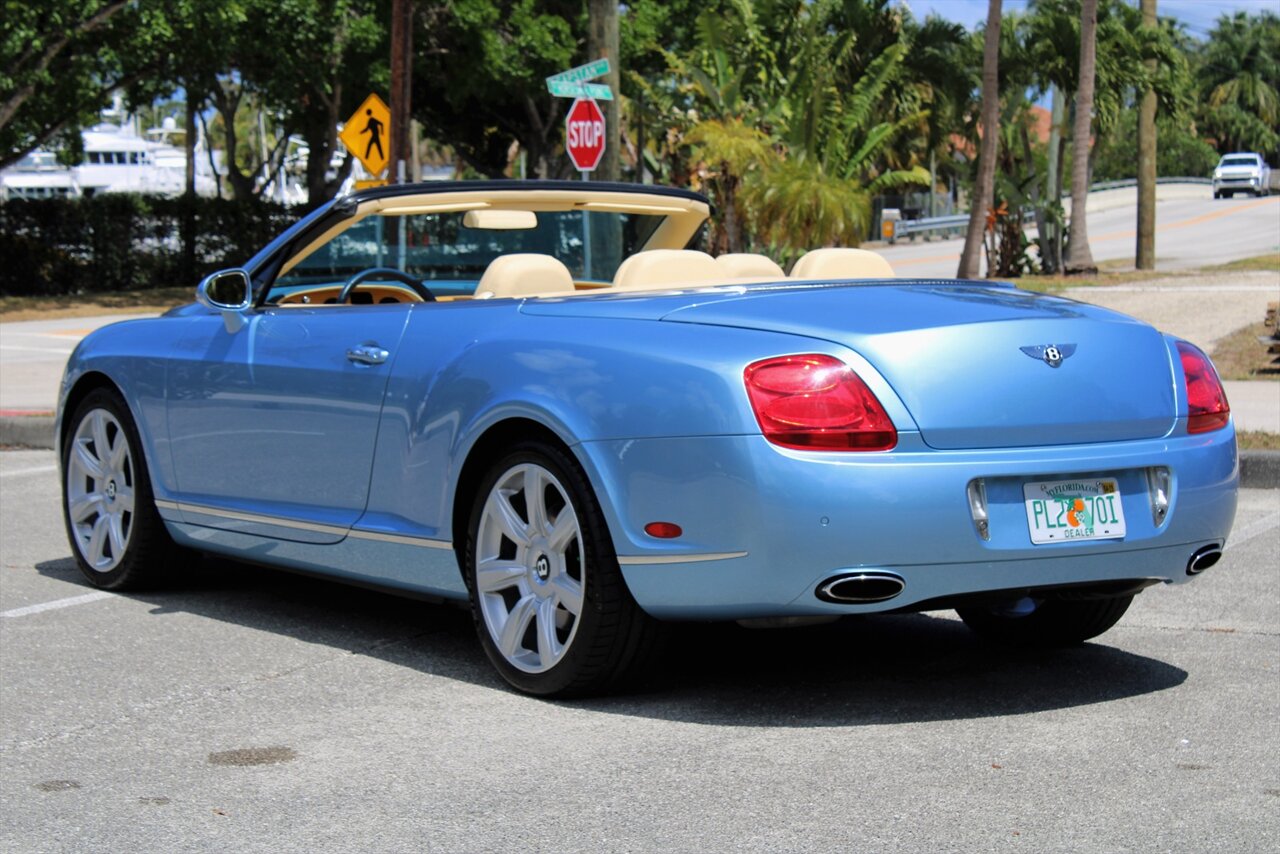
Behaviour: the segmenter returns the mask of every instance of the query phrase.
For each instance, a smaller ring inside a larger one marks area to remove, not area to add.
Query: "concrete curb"
[[[1245,487],[1266,488],[1280,488],[1280,451],[1262,450],[1248,450],[1240,452],[1240,467],[1241,485]]]
[[[54,415],[35,414],[34,415],[0,416],[0,446],[13,446],[40,449],[54,449]]]
[[[54,417],[47,415],[0,416],[0,446],[8,446],[52,450],[54,446]],[[1274,489],[1280,487],[1280,451],[1256,450],[1247,450],[1239,452],[1241,487]]]

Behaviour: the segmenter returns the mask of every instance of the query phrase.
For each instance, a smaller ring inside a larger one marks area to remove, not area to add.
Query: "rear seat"
[[[673,288],[713,281],[722,282],[727,276],[711,256],[703,252],[688,250],[655,249],[640,252],[626,259],[619,267],[613,279],[613,290],[622,291],[653,290]]]
[[[790,274],[791,279],[879,279],[896,277],[891,265],[881,256],[871,251],[853,248],[825,248],[809,251],[797,261]]]
[[[779,265],[765,255],[746,253],[729,253],[720,255],[714,259],[723,276],[736,279],[746,278],[757,279],[785,279],[785,273]]]

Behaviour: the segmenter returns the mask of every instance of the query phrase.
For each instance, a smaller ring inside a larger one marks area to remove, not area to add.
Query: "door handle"
[[[389,357],[389,351],[375,345],[362,345],[348,348],[346,352],[347,359],[355,364],[376,365],[384,363]]]

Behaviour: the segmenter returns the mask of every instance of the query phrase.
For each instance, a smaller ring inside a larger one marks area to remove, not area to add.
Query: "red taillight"
[[[1188,342],[1178,342],[1177,347],[1184,373],[1188,407],[1188,432],[1195,434],[1220,429],[1228,423],[1230,411],[1224,388],[1208,356]]]
[[[656,521],[648,523],[644,526],[644,530],[647,534],[656,538],[671,539],[680,537],[683,533],[682,529],[678,524],[667,522]]]
[[[772,358],[753,363],[744,370],[744,380],[752,407],[765,437],[774,444],[801,450],[883,451],[896,446],[896,430],[880,402],[850,367],[828,355],[806,354]]]

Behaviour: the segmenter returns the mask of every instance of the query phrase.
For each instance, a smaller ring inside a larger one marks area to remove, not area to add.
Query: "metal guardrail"
[[[900,220],[893,222],[893,232],[888,238],[889,244],[895,244],[897,240],[904,237],[914,241],[916,234],[928,234],[939,231],[944,238],[963,234],[968,228],[970,214],[965,214],[910,220]],[[1034,210],[1023,211],[1023,223],[1035,221]]]
[[[1136,187],[1137,179],[1123,179],[1114,181],[1100,182],[1093,184],[1089,187],[1089,192]],[[1212,185],[1212,179],[1196,177],[1157,177],[1156,184],[1191,184]]]
[[[890,244],[896,243],[898,239],[906,238],[914,241],[916,234],[930,235],[937,232],[944,237],[961,235],[967,229],[970,217],[968,213],[948,216],[894,221],[892,234],[887,237]],[[1114,181],[1100,182],[1090,185],[1089,192],[1095,192],[1133,187],[1138,184],[1135,178]],[[1208,185],[1212,184],[1211,179],[1194,177],[1157,177],[1157,184],[1197,184]],[[1034,211],[1029,210],[1024,212],[1024,222],[1034,221]]]

